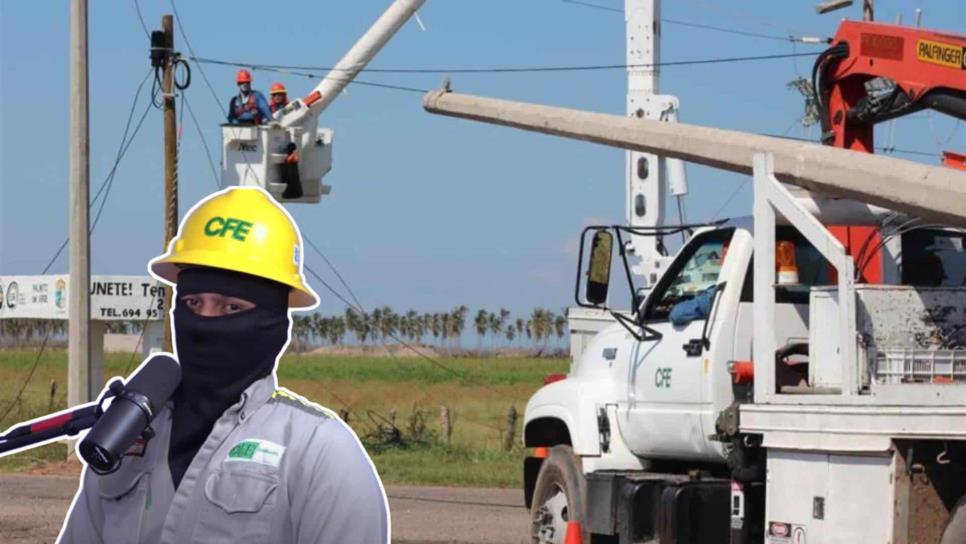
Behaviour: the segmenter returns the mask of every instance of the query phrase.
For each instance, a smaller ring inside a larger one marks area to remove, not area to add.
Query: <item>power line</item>
[[[360,309],[364,309],[363,305],[346,281],[333,264],[321,250],[316,245],[311,239],[306,238],[305,240],[309,245],[323,260],[330,269],[336,276],[340,282]]]
[[[183,104],[187,110],[200,137],[204,148],[208,164],[214,179],[216,186],[220,189],[222,188],[219,176],[215,167],[210,148],[200,125],[186,97],[186,93],[182,92]]]
[[[695,28],[743,36],[793,43],[798,42],[816,44],[822,43],[823,41],[808,37],[790,35],[784,36],[736,29],[725,27],[662,17],[659,22],[685,27]],[[624,10],[595,3],[578,0],[560,0],[561,2],[604,11],[624,14]]]
[[[150,38],[150,33],[143,17],[140,6],[138,0],[134,0],[134,3],[138,19],[147,37]]]
[[[14,407],[20,400],[27,386],[31,380],[38,366],[42,356],[46,348],[50,335],[50,329],[53,328],[51,324],[47,329],[40,348],[27,377],[22,384],[18,392],[13,401],[9,404],[0,417],[0,421],[2,421],[7,417]]]
[[[124,133],[113,166],[103,181],[89,204],[89,208],[93,208],[101,194],[105,191],[109,192],[120,161],[126,153],[134,137],[139,130],[144,118],[144,114],[139,121],[135,130],[135,133],[131,135],[131,140],[127,139],[128,132],[133,116],[138,98],[145,82],[151,74],[150,69],[148,73],[142,80],[137,89],[135,95],[126,123]],[[69,242],[69,235],[42,270],[41,274],[46,274],[62,253]],[[91,233],[97,224],[97,220],[100,216],[100,209],[96,215],[90,231]]]
[[[359,72],[407,74],[484,74],[517,73],[577,72],[607,70],[620,70],[655,67],[666,67],[717,64],[758,61],[817,56],[819,52],[808,52],[804,53],[792,53],[709,58],[638,64],[614,64],[559,66],[494,67],[474,68],[364,68]],[[299,70],[334,71],[334,67],[321,67],[286,65],[249,63],[191,56],[191,60],[200,63],[273,71],[294,73]],[[373,84],[381,86],[390,86],[386,84]]]
[[[151,74],[150,70],[139,84],[136,90],[128,116],[120,145],[113,165],[104,181],[89,203],[87,208],[92,209],[99,196],[103,193],[99,208],[89,228],[88,235],[92,234],[97,225],[103,211],[112,186],[119,165],[140,129],[151,107],[150,102],[129,137],[129,131],[138,100],[144,85]],[[46,329],[40,350],[32,365],[27,377],[22,384],[17,394],[0,419],[2,421],[22,397],[24,391],[34,375],[50,337],[53,327],[51,326]],[[46,274],[55,262],[69,242],[69,235],[42,270],[41,275]]]

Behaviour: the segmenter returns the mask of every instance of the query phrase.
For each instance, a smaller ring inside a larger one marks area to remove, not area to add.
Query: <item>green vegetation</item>
[[[279,366],[279,383],[331,409],[348,414],[348,422],[365,441],[384,482],[433,485],[520,486],[524,451],[519,443],[521,421],[517,421],[515,442],[511,452],[501,450],[508,410],[513,405],[521,415],[529,396],[540,386],[546,373],[566,372],[569,363],[564,359],[528,358],[445,358],[433,360],[452,371],[447,371],[422,358],[358,357],[287,355]],[[0,428],[66,407],[66,353],[62,350],[49,350],[42,356],[21,398],[0,421]],[[37,350],[6,350],[0,350],[0,411],[9,408],[33,366]],[[63,444],[53,444],[0,460],[0,471],[24,470],[64,458]],[[107,354],[105,376],[124,376],[141,361],[126,354]],[[448,443],[442,435],[440,405],[451,409],[453,431]],[[394,413],[399,440],[384,440]],[[414,412],[423,427],[413,425]],[[52,382],[56,382],[56,390],[51,397]]]

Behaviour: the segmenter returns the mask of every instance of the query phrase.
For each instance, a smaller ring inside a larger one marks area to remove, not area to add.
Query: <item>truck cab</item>
[[[567,378],[541,387],[529,400],[524,417],[524,444],[535,452],[525,460],[525,498],[533,514],[535,542],[558,542],[571,520],[580,520],[582,531],[594,541],[635,542],[675,534],[674,542],[724,542],[733,528],[731,505],[736,471],[762,486],[765,464],[761,434],[740,432],[740,407],[755,404],[755,333],[770,335],[775,352],[769,393],[783,402],[836,404],[828,398],[846,390],[834,340],[837,306],[829,304],[842,277],[800,229],[786,223],[774,226],[773,316],[768,327],[755,327],[754,223],[748,218],[696,229],[655,285],[642,298],[632,282],[626,296],[632,311],[614,311],[612,324],[572,340],[584,349],[575,355]],[[966,236],[961,230],[922,228],[889,238],[887,242],[851,257],[859,270],[878,253],[896,285],[858,285],[859,326],[869,345],[877,334],[868,314],[883,292],[891,299],[903,294],[923,306],[906,314],[936,311],[929,295],[964,303],[938,329],[921,320],[907,337],[953,335],[957,339],[942,347],[966,347],[966,289]],[[626,255],[612,256],[610,249],[629,226],[590,227],[584,233],[579,267],[587,260],[587,269],[578,271],[577,302],[584,314],[609,310],[611,260],[626,263]],[[863,351],[857,399],[871,400],[886,383],[930,382],[929,377],[902,375],[902,363],[885,370],[875,364],[888,349],[876,355]],[[963,359],[958,365],[951,363],[937,383],[966,385],[966,352],[954,349],[940,352]],[[765,508],[762,489],[757,496],[748,498],[750,507]],[[581,326],[571,327],[579,337]]]

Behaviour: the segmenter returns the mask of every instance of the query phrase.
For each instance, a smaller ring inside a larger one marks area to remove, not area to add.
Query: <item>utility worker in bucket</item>
[[[237,72],[236,77],[239,93],[231,99],[229,104],[228,121],[233,124],[253,124],[257,125],[272,120],[272,112],[263,94],[256,90],[252,89],[252,75],[248,70],[242,69]]]
[[[374,467],[353,431],[333,413],[277,385],[276,366],[291,337],[292,311],[313,309],[319,298],[302,278],[302,239],[290,215],[262,188],[234,187],[211,195],[189,211],[167,252],[149,263],[150,274],[175,288],[172,324],[177,358],[182,368],[182,383],[115,472],[100,475],[86,468],[58,541],[62,543],[131,542],[154,544],[234,542],[383,544],[388,542],[388,509],[384,490]]]
[[[288,104],[287,91],[286,87],[281,82],[274,82],[270,89],[270,109],[273,114],[282,109]]]

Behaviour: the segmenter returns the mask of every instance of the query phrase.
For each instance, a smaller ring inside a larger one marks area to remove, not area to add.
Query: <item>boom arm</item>
[[[774,172],[782,181],[829,195],[853,199],[953,226],[966,227],[966,176],[957,170],[886,157],[847,151],[814,144],[752,134],[677,123],[668,123],[445,92],[435,90],[424,97],[424,107],[428,112],[485,122],[666,156],[731,171],[751,173],[753,156],[757,152],[771,152],[774,156]]]
[[[823,129],[823,141],[836,147],[873,152],[873,124],[927,108],[932,109],[966,120],[966,36],[871,22],[846,21],[841,24],[831,47],[816,60],[813,76]]]
[[[358,74],[423,4],[426,0],[396,0],[356,43],[337,64],[306,97],[295,100],[283,109],[279,122],[285,128],[306,124],[308,118],[316,118]]]

